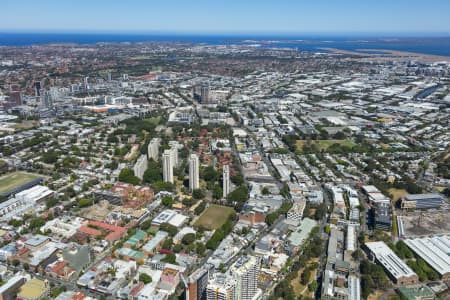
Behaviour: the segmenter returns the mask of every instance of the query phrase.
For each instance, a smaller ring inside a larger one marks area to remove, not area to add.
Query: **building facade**
[[[159,150],[160,142],[159,138],[153,138],[148,145],[148,159],[153,159],[154,161],[158,161],[159,157]]]
[[[173,163],[171,150],[165,150],[162,157],[163,163],[163,178],[164,182],[174,183],[173,182]]]
[[[197,155],[192,153],[189,159],[189,187],[191,191],[192,191],[199,188],[199,159]]]
[[[135,176],[139,178],[141,181],[143,178],[143,176],[148,167],[148,163],[147,158],[145,155],[141,155],[136,162],[133,169],[134,171]]]
[[[223,168],[223,198],[226,198],[230,192],[230,172],[229,167],[228,165],[224,165]]]

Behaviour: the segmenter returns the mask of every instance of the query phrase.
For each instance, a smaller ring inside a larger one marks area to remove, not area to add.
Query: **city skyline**
[[[446,35],[450,34],[450,22],[446,16],[446,12],[450,11],[450,3],[434,0],[425,2],[421,1],[377,1],[377,3],[362,3],[352,0],[342,1],[334,3],[329,1],[311,2],[285,0],[276,2],[272,1],[259,1],[256,5],[253,0],[242,4],[237,1],[215,2],[202,1],[189,2],[177,1],[161,2],[134,0],[125,3],[100,1],[94,3],[83,0],[76,6],[50,0],[40,1],[38,10],[32,1],[22,0],[3,4],[4,15],[0,23],[0,32],[81,32],[104,33],[108,32],[165,34],[169,33],[184,34],[255,34],[259,35],[282,34],[286,35],[305,34],[316,34],[405,35],[409,36]]]

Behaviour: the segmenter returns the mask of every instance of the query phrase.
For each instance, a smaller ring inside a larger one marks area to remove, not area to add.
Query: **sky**
[[[321,33],[326,34],[367,33],[371,34],[384,33],[412,35],[419,34],[428,35],[439,34],[450,35],[450,0],[444,0],[230,0],[79,0],[75,1],[61,0],[0,0],[0,32],[87,32],[148,33],[238,33],[268,34],[277,33],[294,34]]]

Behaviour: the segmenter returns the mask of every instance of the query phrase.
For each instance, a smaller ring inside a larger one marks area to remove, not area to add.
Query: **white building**
[[[229,167],[228,165],[224,165],[223,168],[223,198],[226,198],[230,192],[230,172]]]
[[[405,240],[405,243],[418,255],[424,260],[434,269],[438,272],[444,281],[450,280],[450,236],[436,236],[434,237],[427,237],[423,238],[409,239]]]
[[[304,199],[296,199],[293,204],[292,208],[288,211],[287,216],[287,220],[290,221],[297,226],[300,222],[303,216],[303,214],[306,204],[306,200]]]
[[[145,155],[141,155],[136,162],[133,169],[134,171],[135,176],[138,177],[141,181],[143,178],[144,172],[146,171],[148,167],[148,163],[147,158]]]
[[[206,290],[207,300],[237,300],[236,289],[236,282],[230,275],[226,274],[215,274],[213,280],[210,280],[207,286]]]
[[[178,150],[177,146],[172,146],[170,150],[171,155],[172,165],[173,167],[177,167],[178,165]]]
[[[231,273],[236,282],[236,295],[238,300],[252,300],[258,292],[258,286],[257,288],[260,265],[260,259],[255,256],[241,256],[236,262],[230,269],[230,273]]]
[[[189,187],[191,191],[192,191],[199,188],[199,159],[197,155],[195,154],[191,154],[189,160]]]
[[[371,257],[375,259],[377,263],[381,264],[388,273],[395,281],[398,285],[413,284],[417,284],[419,280],[417,274],[402,260],[382,241],[376,242],[369,242],[364,244],[370,251]]]
[[[4,202],[0,203],[0,221],[8,221],[17,216],[22,215],[29,210],[33,210],[36,208],[36,204],[45,200],[53,196],[55,191],[48,189],[50,188],[40,185],[36,185],[36,186],[18,193],[15,196],[15,197]]]
[[[50,230],[52,235],[55,235],[69,239],[71,237],[76,234],[79,228],[81,227],[84,220],[80,218],[75,218],[68,220],[64,220],[59,218],[55,218],[55,219],[49,221],[43,226],[39,229],[43,232],[47,232],[45,231]]]
[[[170,150],[165,150],[162,157],[163,163],[163,178],[164,182],[168,182],[172,183],[174,182],[173,177],[173,168],[172,151]]]
[[[153,159],[154,161],[158,161],[159,157],[159,153],[160,139],[158,138],[154,138],[149,142],[148,147],[148,159]]]

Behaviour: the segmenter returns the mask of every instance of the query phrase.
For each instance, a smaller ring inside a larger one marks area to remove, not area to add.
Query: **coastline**
[[[319,49],[328,51],[333,54],[342,55],[350,55],[359,57],[363,60],[371,59],[375,59],[378,61],[384,61],[388,60],[403,61],[417,60],[422,62],[431,63],[443,61],[450,62],[450,56],[436,55],[421,53],[412,52],[406,51],[390,50],[386,49],[357,49],[353,51],[351,50],[344,50],[335,48],[323,47]]]

